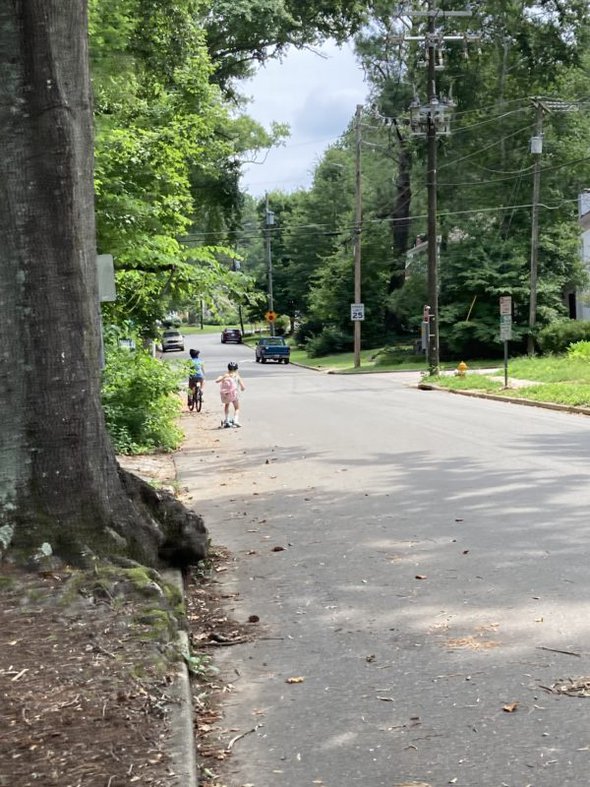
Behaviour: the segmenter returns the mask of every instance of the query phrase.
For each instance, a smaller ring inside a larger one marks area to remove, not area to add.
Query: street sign
[[[499,298],[500,310],[500,315],[504,316],[507,315],[512,315],[512,296],[503,296]]]
[[[512,339],[512,323],[501,323],[500,328],[500,340],[506,342]]]
[[[112,302],[116,301],[116,293],[114,267],[114,262],[112,254],[103,254],[96,257],[97,266],[98,282],[99,298],[100,302]]]
[[[355,304],[351,304],[351,321],[362,321],[365,319],[364,304],[362,303]]]
[[[276,320],[277,314],[273,311],[267,311],[265,315],[265,319],[269,322],[273,322]]]
[[[511,325],[512,323],[512,316],[508,314],[501,314],[500,317],[500,324],[503,325]]]

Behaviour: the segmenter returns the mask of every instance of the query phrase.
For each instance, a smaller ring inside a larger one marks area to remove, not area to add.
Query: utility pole
[[[427,136],[427,184],[428,206],[427,232],[428,242],[427,290],[430,308],[428,339],[428,366],[430,375],[438,375],[440,362],[439,351],[438,286],[438,248],[437,225],[437,131],[435,119],[435,112],[438,101],[436,91],[436,62],[434,0],[430,0],[429,5],[430,16],[428,22],[428,60],[427,64],[428,74],[428,99],[431,109],[428,117]]]
[[[274,313],[273,283],[272,251],[271,244],[271,232],[270,228],[274,223],[274,213],[269,208],[269,202],[268,193],[265,194],[265,231],[266,251],[268,271],[268,304],[269,312]],[[270,330],[271,336],[275,336],[275,329],[274,320],[270,320]]]
[[[355,217],[354,234],[355,238],[354,247],[354,301],[356,305],[361,305],[361,247],[362,213],[361,174],[361,152],[362,138],[361,123],[362,105],[357,105],[355,115],[355,147],[356,151],[355,162]],[[354,367],[359,368],[361,364],[361,319],[354,319]]]
[[[532,98],[531,101],[536,111],[535,136],[531,138],[531,153],[534,157],[533,170],[533,187],[531,225],[530,276],[529,332],[527,342],[527,355],[534,355],[535,349],[535,333],[537,311],[538,269],[539,235],[539,211],[541,176],[541,158],[543,151],[543,123],[544,115],[553,111],[564,112],[578,112],[579,106],[560,99],[548,99]]]
[[[427,77],[428,103],[423,106],[416,95],[410,106],[410,123],[412,134],[427,138],[427,170],[426,174],[428,202],[427,219],[427,287],[429,303],[424,309],[425,320],[424,324],[427,329],[428,374],[434,375],[438,374],[440,362],[439,347],[438,260],[437,197],[437,140],[440,135],[450,135],[450,114],[455,105],[451,98],[438,98],[436,84],[436,71],[444,68],[444,42],[462,41],[466,52],[468,42],[480,38],[473,35],[444,35],[436,29],[440,21],[447,18],[471,16],[471,11],[444,11],[438,8],[435,0],[428,0],[427,11],[408,10],[402,12],[405,17],[428,17],[426,34],[416,36],[403,34],[399,39],[400,43],[407,41],[418,41],[424,43],[427,49]]]
[[[539,208],[541,173],[541,158],[543,142],[543,104],[538,101],[533,101],[536,111],[535,135],[531,140],[531,152],[534,156],[533,173],[533,185],[531,229],[530,272],[529,332],[527,342],[527,355],[534,355],[535,347],[534,331],[536,326],[537,296],[538,253],[539,239]]]

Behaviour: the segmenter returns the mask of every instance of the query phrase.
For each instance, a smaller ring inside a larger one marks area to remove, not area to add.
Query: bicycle
[[[200,412],[202,407],[203,394],[202,393],[202,382],[198,380],[196,381],[189,381],[189,386],[187,400],[188,409],[192,412],[195,408],[197,412]]]

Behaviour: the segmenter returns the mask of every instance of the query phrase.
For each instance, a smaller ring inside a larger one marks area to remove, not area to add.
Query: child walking
[[[215,382],[220,384],[220,392],[221,400],[224,406],[224,418],[221,425],[225,428],[236,427],[240,427],[239,418],[239,392],[245,390],[245,386],[238,372],[238,365],[235,361],[228,364],[228,371],[216,379]],[[233,420],[230,420],[229,413],[230,404],[232,404],[234,409],[234,415]]]

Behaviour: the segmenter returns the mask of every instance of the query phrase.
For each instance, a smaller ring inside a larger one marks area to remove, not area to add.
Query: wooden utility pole
[[[274,221],[274,214],[270,211],[268,193],[265,194],[265,232],[266,251],[268,271],[268,308],[270,313],[274,312],[273,281],[272,250],[271,243],[271,232],[270,228]],[[270,332],[271,336],[275,336],[275,327],[274,320],[270,320]]]
[[[361,150],[362,138],[361,123],[362,105],[357,105],[355,115],[355,147],[356,151],[355,162],[355,219],[354,232],[355,236],[354,251],[354,298],[355,304],[361,304],[361,247],[362,213],[361,174]],[[359,368],[361,364],[361,319],[354,319],[354,367]]]
[[[543,123],[544,115],[553,112],[579,112],[579,105],[559,99],[548,99],[532,98],[532,103],[536,110],[535,136],[531,140],[531,152],[535,157],[533,167],[533,186],[531,228],[530,279],[529,333],[527,343],[527,355],[533,355],[535,350],[535,338],[534,334],[536,326],[537,308],[539,233],[539,209],[541,178],[541,158],[543,150]]]
[[[534,156],[533,173],[533,186],[531,228],[530,276],[529,332],[527,342],[527,355],[533,355],[535,351],[535,342],[534,333],[536,324],[537,300],[538,259],[539,237],[539,208],[541,173],[541,162],[543,131],[543,107],[541,102],[534,102],[536,113],[535,135],[531,141],[531,152]]]
[[[427,355],[429,375],[438,375],[440,362],[439,335],[440,327],[438,293],[438,246],[437,213],[437,140],[440,135],[450,135],[450,114],[455,105],[451,97],[437,98],[436,71],[444,67],[443,46],[445,42],[462,41],[464,45],[479,37],[471,35],[446,35],[438,30],[441,21],[450,18],[471,16],[471,10],[449,11],[438,9],[436,0],[428,0],[427,11],[416,10],[406,13],[411,17],[428,17],[426,33],[418,35],[401,35],[399,41],[416,41],[424,43],[427,49],[427,74],[428,104],[422,105],[418,96],[415,96],[410,106],[410,125],[412,135],[427,138],[427,171],[426,175],[428,200],[427,219],[427,286],[429,303],[424,306],[424,323],[427,323]]]
[[[436,45],[435,41],[436,19],[434,12],[434,0],[430,0],[429,5],[428,36],[427,43],[428,51],[427,72],[428,80],[428,98],[431,109],[428,120],[427,135],[427,176],[428,216],[427,225],[428,247],[427,287],[430,310],[430,315],[428,327],[428,366],[430,375],[437,375],[439,371],[439,351],[438,264],[437,219],[437,133],[435,112],[438,102],[436,91]]]

